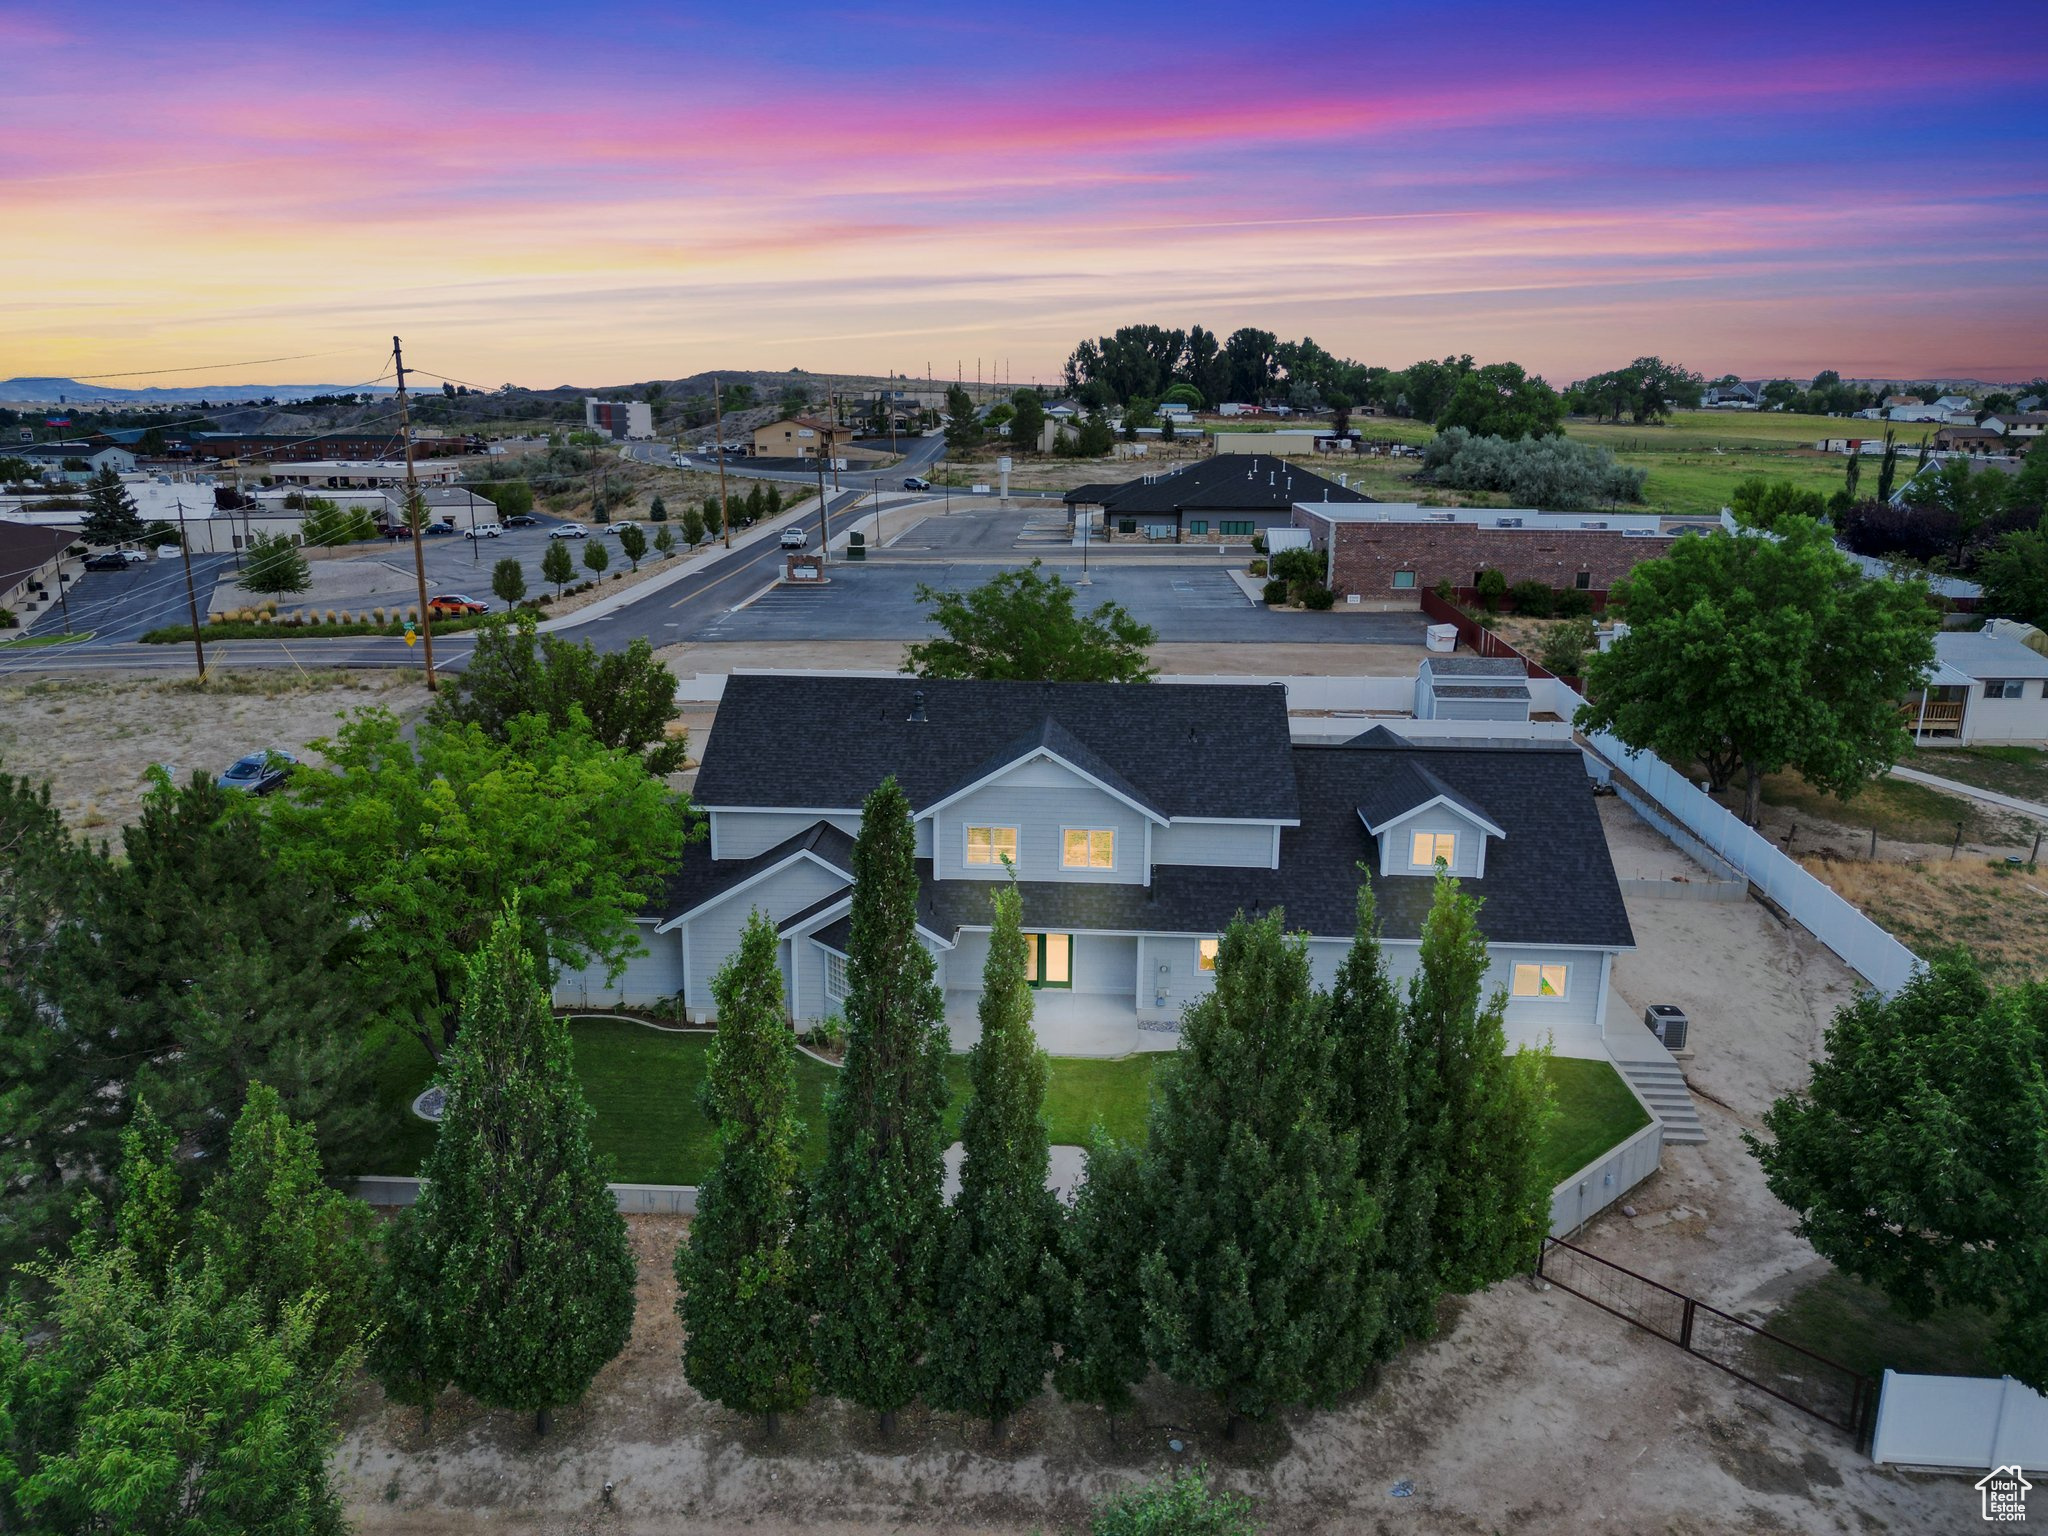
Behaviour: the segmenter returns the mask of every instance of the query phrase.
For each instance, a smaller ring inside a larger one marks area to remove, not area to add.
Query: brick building
[[[1565,513],[1475,508],[1428,508],[1410,504],[1329,505],[1305,502],[1294,507],[1292,525],[1309,531],[1311,546],[1327,554],[1326,581],[1340,595],[1375,600],[1412,595],[1446,580],[1455,588],[1470,589],[1483,569],[1499,569],[1510,584],[1537,580],[1555,588],[1605,592],[1643,560],[1659,557],[1689,528],[1716,526],[1715,520],[1666,518],[1655,514]]]

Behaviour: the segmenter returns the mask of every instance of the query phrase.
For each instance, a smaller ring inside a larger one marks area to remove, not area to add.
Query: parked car
[[[83,568],[88,571],[126,571],[129,567],[129,563],[120,552],[109,551],[89,556],[83,563]]]
[[[632,519],[608,524],[604,528],[607,534],[616,535],[628,527],[639,527],[638,523]]]
[[[441,616],[483,614],[488,611],[487,605],[461,594],[451,593],[436,595],[430,598],[427,605],[430,615]]]
[[[132,549],[125,549],[118,552],[123,560],[130,564],[146,564],[149,558],[146,552]]]
[[[908,491],[927,491],[931,489],[930,481],[919,477],[912,476],[904,479],[903,488]]]
[[[424,531],[425,536],[452,536],[456,530],[451,524],[439,521],[432,521],[425,524]]]
[[[247,754],[239,759],[216,779],[217,787],[261,795],[267,794],[283,786],[297,760],[291,754],[275,749],[268,749]]]
[[[469,529],[464,530],[464,537],[470,539],[499,538],[503,530],[498,524],[478,524]]]
[[[156,553],[158,558],[167,560],[179,558],[182,552],[182,546],[175,544],[165,544],[157,546]]]
[[[528,514],[516,514],[505,519],[503,525],[507,527],[519,528],[538,526],[538,520],[535,516]]]
[[[549,531],[549,539],[580,539],[588,536],[588,531],[582,524],[570,522],[561,524]]]
[[[789,549],[802,549],[807,546],[808,538],[807,529],[796,524],[782,530],[779,541],[782,548]]]

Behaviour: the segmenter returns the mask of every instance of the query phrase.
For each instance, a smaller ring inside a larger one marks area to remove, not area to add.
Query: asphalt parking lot
[[[1161,642],[1278,642],[1422,644],[1426,620],[1418,613],[1347,612],[1307,613],[1272,612],[1247,598],[1220,566],[1132,564],[1108,566],[1093,562],[1081,606],[1117,602],[1156,631]],[[942,590],[959,590],[982,584],[998,567],[981,562],[954,564],[938,561],[835,563],[824,587],[777,586],[746,606],[710,616],[682,638],[725,642],[805,640],[915,640],[932,631],[915,591],[921,583]],[[1080,559],[1062,556],[1044,563],[1071,582],[1082,576]]]

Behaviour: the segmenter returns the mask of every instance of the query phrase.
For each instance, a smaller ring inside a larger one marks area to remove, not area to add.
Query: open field
[[[1965,944],[1977,957],[1991,981],[2002,983],[2048,980],[2048,879],[2033,865],[2014,867],[1966,854],[1950,860],[1944,850],[1924,859],[1870,861],[1811,856],[1801,861],[1807,869],[1916,952],[1926,957],[1947,946]]]
[[[702,1114],[697,1094],[707,1072],[713,1035],[709,1030],[664,1030],[619,1017],[575,1016],[570,1020],[576,1068],[595,1114],[593,1138],[599,1152],[612,1158],[617,1180],[639,1183],[692,1184],[700,1181],[716,1160],[715,1126]],[[1096,1123],[1127,1144],[1142,1141],[1153,1076],[1168,1054],[1154,1052],[1118,1059],[1052,1057],[1045,1109],[1052,1143],[1086,1146]],[[1551,1064],[1558,1109],[1548,1135],[1545,1164],[1559,1181],[1647,1123],[1639,1103],[1605,1062],[1560,1059]],[[380,1095],[391,1129],[387,1144],[390,1165],[376,1171],[409,1176],[431,1147],[434,1129],[409,1111],[411,1101],[432,1079],[432,1062],[416,1040],[398,1039],[382,1067]],[[824,1153],[825,1096],[839,1069],[800,1052],[795,1067],[803,1160],[814,1167]],[[948,1058],[948,1139],[957,1139],[962,1111],[971,1093],[968,1056],[961,1052]]]
[[[207,680],[58,675],[0,682],[0,767],[52,783],[54,800],[70,827],[106,834],[138,818],[150,768],[161,763],[181,779],[196,771],[216,774],[246,751],[272,746],[312,761],[306,744],[333,732],[342,713],[373,704],[407,715],[425,708],[426,692],[413,671],[212,672]]]
[[[1766,777],[1763,797],[1766,810],[1781,810],[1813,823],[1816,830],[1836,831],[1860,853],[1867,852],[1869,831],[1876,829],[1880,843],[1909,843],[1948,850],[1960,825],[1965,846],[2003,847],[2025,838],[2019,818],[1991,805],[1903,779],[1885,778],[1872,781],[1846,801],[1813,788],[1795,773],[1787,772]],[[1741,796],[1733,789],[1720,800],[1739,813]],[[1805,835],[1794,835],[1792,851],[1798,853],[1811,841]]]

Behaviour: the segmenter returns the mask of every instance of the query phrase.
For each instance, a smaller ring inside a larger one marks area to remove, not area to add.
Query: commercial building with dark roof
[[[1111,534],[1139,535],[1155,539],[1215,543],[1249,539],[1268,528],[1289,526],[1295,503],[1363,503],[1373,498],[1271,454],[1222,455],[1121,484],[1090,483],[1065,494],[1071,528],[1076,515],[1100,508],[1101,526]]]
[[[1391,970],[1411,975],[1439,866],[1476,895],[1512,1039],[1550,1040],[1565,1054],[1601,1054],[1613,956],[1634,944],[1580,752],[1568,746],[1416,745],[1381,727],[1336,747],[1291,742],[1284,689],[1276,685],[1059,684],[743,674],[729,678],[694,791],[710,825],[642,921],[648,952],[619,977],[565,976],[558,994],[566,1003],[671,1001],[695,1019],[714,1016],[710,982],[756,907],[777,923],[789,1014],[802,1028],[844,1007],[853,845],[867,794],[892,775],[907,794],[915,824],[920,938],[933,954],[956,1047],[972,1043],[996,885],[1014,875],[1023,901],[1041,1042],[1057,1053],[1114,1055],[1174,1045],[1182,1011],[1212,986],[1218,938],[1236,916],[1282,911],[1326,986],[1352,939],[1361,884],[1373,887]]]

